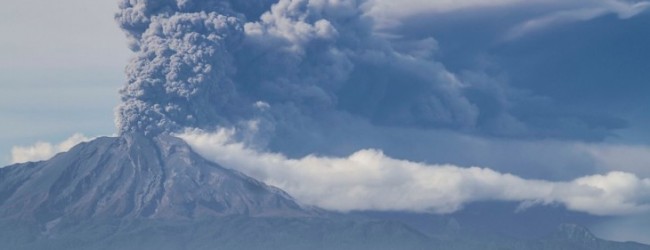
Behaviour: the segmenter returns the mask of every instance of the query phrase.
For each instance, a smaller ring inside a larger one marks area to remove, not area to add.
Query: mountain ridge
[[[551,249],[650,250],[650,246],[634,243],[618,243],[598,239],[581,226],[561,226],[556,233],[540,240],[519,240],[492,234],[463,230],[465,226],[452,219],[441,224],[429,223],[427,227],[440,227],[441,237],[421,231],[422,227],[390,217],[384,218],[337,213],[302,205],[285,192],[203,158],[181,139],[167,135],[150,137],[139,134],[126,134],[119,137],[102,137],[79,145],[46,161],[17,164],[0,169],[0,245],[19,250],[61,249],[70,250],[100,250],[127,249],[150,250],[211,249],[241,250],[268,249],[334,249],[338,250],[391,249],[419,250],[423,249],[527,249],[534,250]]]
[[[104,137],[73,147],[69,152],[58,155],[48,161],[15,165],[0,170],[0,218],[19,219],[35,219],[40,222],[51,221],[63,216],[83,218],[188,218],[208,216],[246,215],[251,216],[311,216],[318,213],[316,209],[301,206],[285,192],[253,179],[239,172],[221,167],[200,157],[180,139],[169,136],[150,138],[137,134],[132,134],[116,138]]]

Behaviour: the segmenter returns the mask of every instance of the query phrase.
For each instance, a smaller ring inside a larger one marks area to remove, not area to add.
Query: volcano
[[[65,218],[83,219],[94,218],[129,218],[172,219],[236,215],[259,216],[303,216],[314,214],[312,210],[302,207],[283,191],[266,185],[235,171],[227,169],[203,159],[193,152],[182,140],[169,136],[159,136],[151,139],[137,133],[117,138],[102,138],[76,146],[67,153],[61,154],[46,162],[30,163],[2,169],[2,177],[0,203],[2,207],[2,217],[29,220],[41,223],[50,223]]]
[[[47,161],[19,164],[0,169],[0,242],[5,249],[274,249],[339,249],[362,249],[366,247],[392,249],[403,240],[413,241],[407,245],[426,243],[426,237],[400,223],[353,219],[316,208],[301,205],[282,190],[265,184],[238,172],[208,161],[197,154],[181,139],[166,135],[160,135],[152,138],[139,134],[127,134],[117,138],[105,137],[81,144]]]
[[[185,249],[441,249],[552,249],[650,249],[642,244],[609,242],[597,238],[580,227],[565,227],[546,238],[538,240],[521,240],[464,233],[459,223],[444,223],[431,225],[440,229],[441,234],[429,234],[399,219],[383,218],[379,219],[361,215],[341,214],[303,205],[283,191],[203,158],[196,153],[181,139],[167,135],[149,136],[133,133],[115,137],[103,137],[76,146],[66,153],[62,153],[47,161],[18,164],[0,169],[0,245],[2,249],[90,249],[180,250]]]

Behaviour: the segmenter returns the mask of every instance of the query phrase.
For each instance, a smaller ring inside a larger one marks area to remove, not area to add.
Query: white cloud
[[[587,9],[582,9],[562,11],[554,12],[539,18],[534,18],[516,26],[510,30],[506,36],[506,39],[514,39],[523,36],[528,33],[554,25],[571,22],[589,20],[603,15],[609,13],[608,9],[600,8],[585,8]]]
[[[369,0],[365,6],[367,13],[374,17],[396,19],[415,15],[431,13],[442,13],[456,11],[464,9],[477,8],[494,7],[507,6],[525,3],[538,3],[544,1],[536,0],[531,0],[527,1],[521,0],[433,0],[404,0],[400,1],[388,0]],[[557,2],[552,0],[549,2]]]
[[[91,140],[91,138],[86,137],[81,134],[75,134],[69,138],[58,144],[53,144],[45,142],[38,142],[31,146],[23,147],[18,146],[13,148],[11,153],[12,155],[12,163],[20,163],[46,160],[61,152],[66,152],[79,143],[84,142]]]
[[[424,0],[405,0],[401,1],[387,0],[371,0],[365,5],[366,13],[379,21],[381,27],[398,25],[402,19],[417,15],[438,14],[450,13],[455,11],[470,10],[478,10],[488,8],[508,8],[515,7],[525,9],[535,8],[543,13],[536,17],[532,17],[517,25],[510,31],[506,38],[513,39],[542,28],[569,22],[585,21],[608,14],[616,14],[622,19],[630,18],[643,12],[650,6],[650,2],[646,1],[602,0],[576,0],[570,1],[548,0]]]
[[[340,211],[363,210],[394,210],[427,211],[439,213],[449,213],[461,209],[463,205],[471,202],[492,200],[521,202],[526,205],[537,204],[561,204],[572,210],[599,215],[615,215],[639,213],[650,210],[650,179],[642,179],[632,174],[620,172],[589,176],[566,182],[555,182],[526,179],[485,168],[476,167],[466,168],[450,165],[432,165],[390,158],[377,150],[362,150],[343,158],[328,157],[312,155],[297,159],[292,159],[278,153],[260,152],[234,140],[235,131],[223,129],[215,133],[192,131],[179,135],[203,156],[230,168],[236,169],[274,186],[284,189],[303,203]]]
[[[633,17],[643,12],[650,6],[650,2],[629,3],[616,0],[606,0],[604,1],[594,1],[588,5],[582,6],[574,9],[562,10],[550,13],[538,18],[534,18],[524,22],[511,29],[506,38],[509,39],[514,39],[523,36],[527,34],[547,27],[573,22],[590,20],[608,14],[616,14],[620,19],[625,19]]]
[[[383,0],[369,0],[365,6],[366,12],[372,16],[378,17],[397,18],[402,18],[415,15],[434,13],[445,13],[469,9],[494,8],[504,7],[541,5],[549,7],[557,7],[552,9],[562,8],[564,9],[593,7],[600,6],[620,15],[623,18],[630,17],[639,13],[648,5],[648,1],[639,1],[633,2],[622,0],[576,0],[572,1],[552,0],[437,0],[433,1],[429,0],[405,0],[401,1]]]

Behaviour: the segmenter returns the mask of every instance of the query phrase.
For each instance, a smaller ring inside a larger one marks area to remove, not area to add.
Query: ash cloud
[[[185,8],[193,5],[178,1],[169,5],[153,4],[148,2],[124,3],[118,19],[132,40],[132,47],[137,54],[128,69],[128,85],[121,91],[124,104],[119,109],[119,125],[121,131],[169,132],[184,127],[210,128],[219,125],[233,124],[250,117],[254,112],[254,103],[261,101],[271,104],[274,113],[284,117],[272,117],[281,120],[294,120],[288,114],[308,117],[318,113],[340,110],[359,114],[381,123],[393,125],[426,124],[472,127],[476,116],[476,108],[461,95],[461,84],[441,65],[426,58],[397,51],[391,42],[373,33],[372,20],[364,16],[358,1],[280,1],[256,21],[235,9],[233,5],[223,1],[204,2],[202,8]]]
[[[121,12],[116,16],[120,24],[127,33],[131,41],[131,47],[137,53],[127,68],[127,85],[120,91],[123,103],[118,109],[118,123],[121,132],[130,131],[141,131],[154,134],[167,131],[173,131],[185,126],[198,126],[202,124],[218,122],[225,119],[225,115],[220,111],[233,109],[225,106],[237,105],[231,100],[236,98],[234,83],[230,79],[235,70],[231,53],[244,37],[243,27],[245,17],[234,11],[227,1],[123,1],[120,5]]]
[[[375,17],[365,11],[372,10],[373,1],[296,0],[264,1],[199,1],[179,0],[157,1],[121,1],[118,21],[129,37],[131,46],[136,55],[127,69],[128,81],[121,93],[123,103],[118,109],[117,123],[121,133],[137,131],[152,134],[178,131],[187,127],[211,130],[221,126],[237,126],[256,119],[269,133],[270,141],[311,134],[329,127],[345,125],[349,119],[367,120],[375,126],[429,129],[446,129],[480,135],[514,137],[572,137],[601,139],[619,127],[576,117],[567,122],[564,114],[547,114],[543,117],[531,118],[529,113],[519,111],[519,103],[528,108],[529,100],[544,99],[522,94],[490,76],[476,77],[481,72],[457,74],[436,60],[438,49],[436,40],[430,37],[406,38],[378,31]],[[260,108],[259,103],[264,103],[266,108]]]

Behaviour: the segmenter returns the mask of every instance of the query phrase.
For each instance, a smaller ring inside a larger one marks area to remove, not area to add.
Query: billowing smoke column
[[[374,26],[373,19],[366,11],[374,1],[345,0],[122,0],[117,19],[129,37],[131,47],[136,54],[127,70],[128,82],[121,92],[123,104],[118,108],[117,122],[121,133],[135,131],[153,134],[177,131],[186,127],[210,129],[220,126],[238,126],[247,121],[256,120],[265,128],[292,133],[319,131],[312,126],[336,127],[347,123],[339,121],[351,117],[381,126],[428,128],[444,128],[472,133],[502,136],[525,136],[558,137],[569,136],[602,138],[618,125],[561,113],[544,103],[543,98],[533,98],[516,91],[480,72],[453,74],[435,59],[437,43],[433,38],[413,38],[378,32]]]
[[[231,79],[236,70],[231,52],[237,49],[244,37],[245,15],[234,10],[234,6],[228,1],[171,1],[125,0],[120,3],[121,12],[117,16],[119,23],[129,36],[132,49],[137,53],[127,69],[128,84],[121,90],[123,105],[119,107],[118,121],[121,132],[138,131],[154,134],[167,131],[173,131],[185,126],[197,126],[222,122],[227,118],[223,111],[235,109],[237,96],[236,89]],[[248,2],[259,4],[258,9],[268,7],[261,2]]]
[[[387,39],[373,34],[372,20],[364,15],[361,1],[309,0],[282,0],[277,3],[261,0],[255,1],[123,0],[117,18],[121,26],[127,33],[136,56],[127,69],[128,83],[121,91],[123,103],[118,109],[118,125],[121,132],[139,131],[151,134],[175,131],[185,127],[211,128],[221,125],[231,125],[259,116],[261,107],[266,107],[266,120],[285,121],[315,119],[324,114],[335,112],[353,113],[380,123],[393,125],[414,124],[460,126],[472,127],[478,112],[460,93],[460,83],[439,64],[429,60],[435,45],[435,40],[405,41],[402,45],[408,48],[402,51]]]

